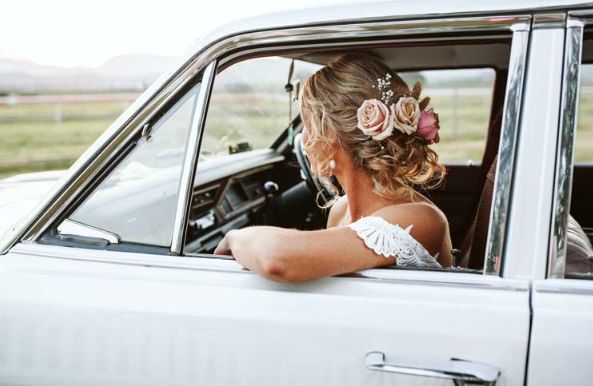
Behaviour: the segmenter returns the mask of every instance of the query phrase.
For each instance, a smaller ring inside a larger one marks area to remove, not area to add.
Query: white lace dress
[[[408,267],[437,268],[441,268],[441,265],[437,262],[438,252],[434,257],[415,239],[409,234],[412,228],[412,224],[405,229],[396,224],[393,224],[378,216],[364,217],[349,225],[364,242],[367,247],[371,249],[377,254],[382,255],[386,258],[392,257],[396,257],[397,266]]]

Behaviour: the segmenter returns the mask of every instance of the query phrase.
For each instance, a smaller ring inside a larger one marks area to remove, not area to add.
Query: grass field
[[[126,103],[76,103],[62,106],[60,114],[62,121],[55,121],[56,110],[54,105],[30,105],[0,106],[0,178],[26,172],[51,170],[67,168],[117,117],[127,107]],[[270,144],[287,124],[287,104],[282,100],[265,100],[238,94],[213,96],[203,147],[211,152],[224,151],[229,144],[248,140],[256,149]],[[461,94],[454,97],[444,92],[434,96],[431,104],[440,115],[441,123],[441,143],[434,145],[443,162],[460,161],[471,159],[479,162],[483,150],[490,106],[490,96],[486,94],[472,95]],[[593,162],[593,90],[581,94],[576,151],[576,162]],[[425,90],[429,96],[431,91]]]

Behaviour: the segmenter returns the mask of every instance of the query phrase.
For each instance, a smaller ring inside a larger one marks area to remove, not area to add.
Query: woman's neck
[[[382,197],[373,191],[373,183],[371,177],[363,171],[358,169],[350,169],[336,176],[347,196],[349,220],[353,222],[364,216],[368,216],[381,208],[396,203],[392,200],[389,200]]]

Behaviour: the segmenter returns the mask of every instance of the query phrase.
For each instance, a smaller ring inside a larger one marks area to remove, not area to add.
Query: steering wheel
[[[313,174],[311,170],[311,165],[304,151],[302,143],[302,133],[297,133],[294,138],[294,147],[298,163],[299,163],[302,178],[306,183],[312,193],[316,196],[316,200],[323,206],[332,200],[335,195],[322,185],[319,181]]]

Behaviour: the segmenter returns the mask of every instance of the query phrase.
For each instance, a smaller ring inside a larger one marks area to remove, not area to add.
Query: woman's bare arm
[[[269,279],[288,282],[302,282],[322,277],[347,273],[396,263],[394,257],[386,258],[376,254],[366,246],[350,227],[338,227],[316,231],[303,231],[266,226],[255,226],[229,232],[216,249],[215,254],[232,254],[237,261],[247,268]],[[386,208],[374,213],[392,223],[396,223],[405,228],[413,222],[412,236],[422,244],[433,255],[441,250],[446,230],[446,224],[435,210],[425,205],[401,206]]]

